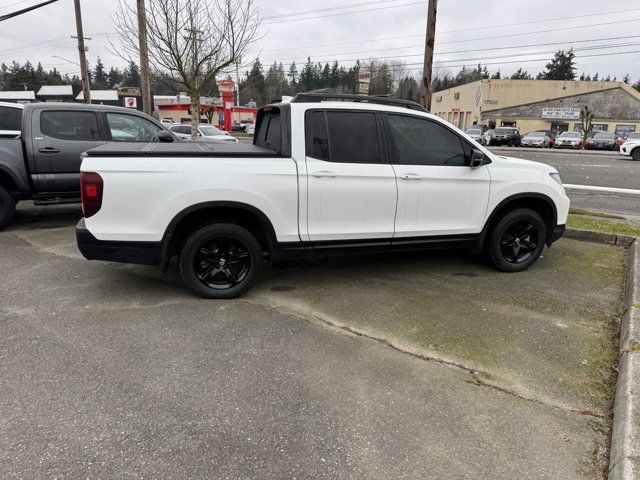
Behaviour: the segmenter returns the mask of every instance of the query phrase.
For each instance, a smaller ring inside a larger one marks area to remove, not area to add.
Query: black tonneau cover
[[[250,144],[238,143],[186,142],[164,143],[160,142],[154,143],[112,142],[85,152],[86,156],[130,157],[140,156],[161,157],[272,157],[277,156],[277,152]]]

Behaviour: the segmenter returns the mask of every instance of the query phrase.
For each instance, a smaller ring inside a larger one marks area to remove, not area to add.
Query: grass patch
[[[615,215],[601,212],[594,212],[586,210],[571,208],[569,214],[573,215],[586,216],[602,218],[616,219],[621,220],[625,220],[625,217],[619,215]]]
[[[610,221],[605,218],[595,217],[589,217],[579,214],[575,214],[571,213],[568,218],[567,227],[576,229],[607,233],[621,235],[640,237],[640,226],[631,224],[615,222]]]

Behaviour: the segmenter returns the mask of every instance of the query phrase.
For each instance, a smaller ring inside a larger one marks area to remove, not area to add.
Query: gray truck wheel
[[[16,201],[7,189],[0,185],[0,229],[4,228],[4,227],[10,223],[14,216],[15,212]]]

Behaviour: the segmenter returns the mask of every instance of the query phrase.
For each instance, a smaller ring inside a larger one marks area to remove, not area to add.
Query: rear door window
[[[107,113],[106,116],[111,135],[113,141],[134,142],[153,142],[158,141],[158,135],[161,129],[159,126],[144,118],[133,115],[116,113]]]
[[[40,128],[43,135],[58,139],[76,141],[100,141],[97,117],[95,113],[91,112],[73,111],[59,111],[51,110],[42,112],[40,120]]]
[[[20,108],[16,108],[10,107],[0,106],[0,130],[15,131],[21,131],[22,109]]]
[[[378,164],[382,162],[382,157],[376,113],[372,112],[330,111],[313,110],[307,112],[305,121],[306,141],[306,155],[321,160],[342,163]]]

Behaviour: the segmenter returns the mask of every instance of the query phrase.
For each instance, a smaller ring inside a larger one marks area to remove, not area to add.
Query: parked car
[[[250,135],[254,135],[255,131],[255,123],[251,123],[246,125],[245,133]]]
[[[465,133],[471,138],[481,144],[484,145],[484,133],[487,129],[483,130],[481,127],[477,126],[472,126],[474,127],[469,128]]]
[[[616,142],[616,135],[611,132],[597,132],[592,138],[588,138],[585,144],[585,149],[594,150],[616,150],[617,147]]]
[[[582,138],[581,134],[578,132],[571,132],[565,131],[560,134],[556,139],[554,144],[554,148],[570,148],[579,149],[581,148]]]
[[[218,143],[235,143],[239,141],[236,138],[231,136],[228,132],[221,131],[212,125],[206,124],[199,124],[197,128],[199,138]],[[180,138],[185,139],[191,139],[191,124],[180,124],[169,127],[170,131]]]
[[[19,136],[21,132],[21,123],[22,119],[23,105],[21,104],[6,102],[0,102],[0,138],[14,138]]]
[[[30,103],[24,106],[18,138],[0,138],[0,228],[6,226],[13,218],[17,201],[31,199],[38,205],[58,204],[80,202],[80,168],[82,152],[109,142],[151,142],[172,142],[177,139],[154,119],[138,111],[126,108],[72,103]]]
[[[633,160],[640,161],[640,134],[630,134],[624,144],[620,148],[619,155],[624,156],[629,156],[633,158]]]
[[[492,143],[493,137],[495,133],[495,129],[489,129],[485,132],[483,137],[484,141],[483,145],[487,146],[492,145]]]
[[[175,124],[174,123],[171,119],[165,118],[164,118],[160,120],[160,123],[164,126],[168,128]]]
[[[496,129],[493,135],[491,140],[491,144],[497,146],[505,145],[512,146],[519,146],[521,141],[520,133],[518,129],[514,127],[501,127]]]
[[[526,134],[521,140],[521,147],[531,147],[548,148],[550,144],[550,139],[545,132],[534,131]]]
[[[562,237],[570,204],[556,170],[551,166],[492,154],[442,119],[426,112],[420,105],[406,100],[372,97],[363,102],[360,96],[312,92],[259,109],[253,144],[216,145],[205,151],[195,143],[163,144],[152,150],[141,144],[110,144],[86,152],[82,167],[83,218],[76,227],[78,248],[87,259],[158,265],[165,272],[172,257],[177,256],[182,279],[196,294],[209,298],[233,298],[251,288],[269,262],[287,258],[449,247],[486,251],[497,270],[519,272],[534,264],[545,246]]]

